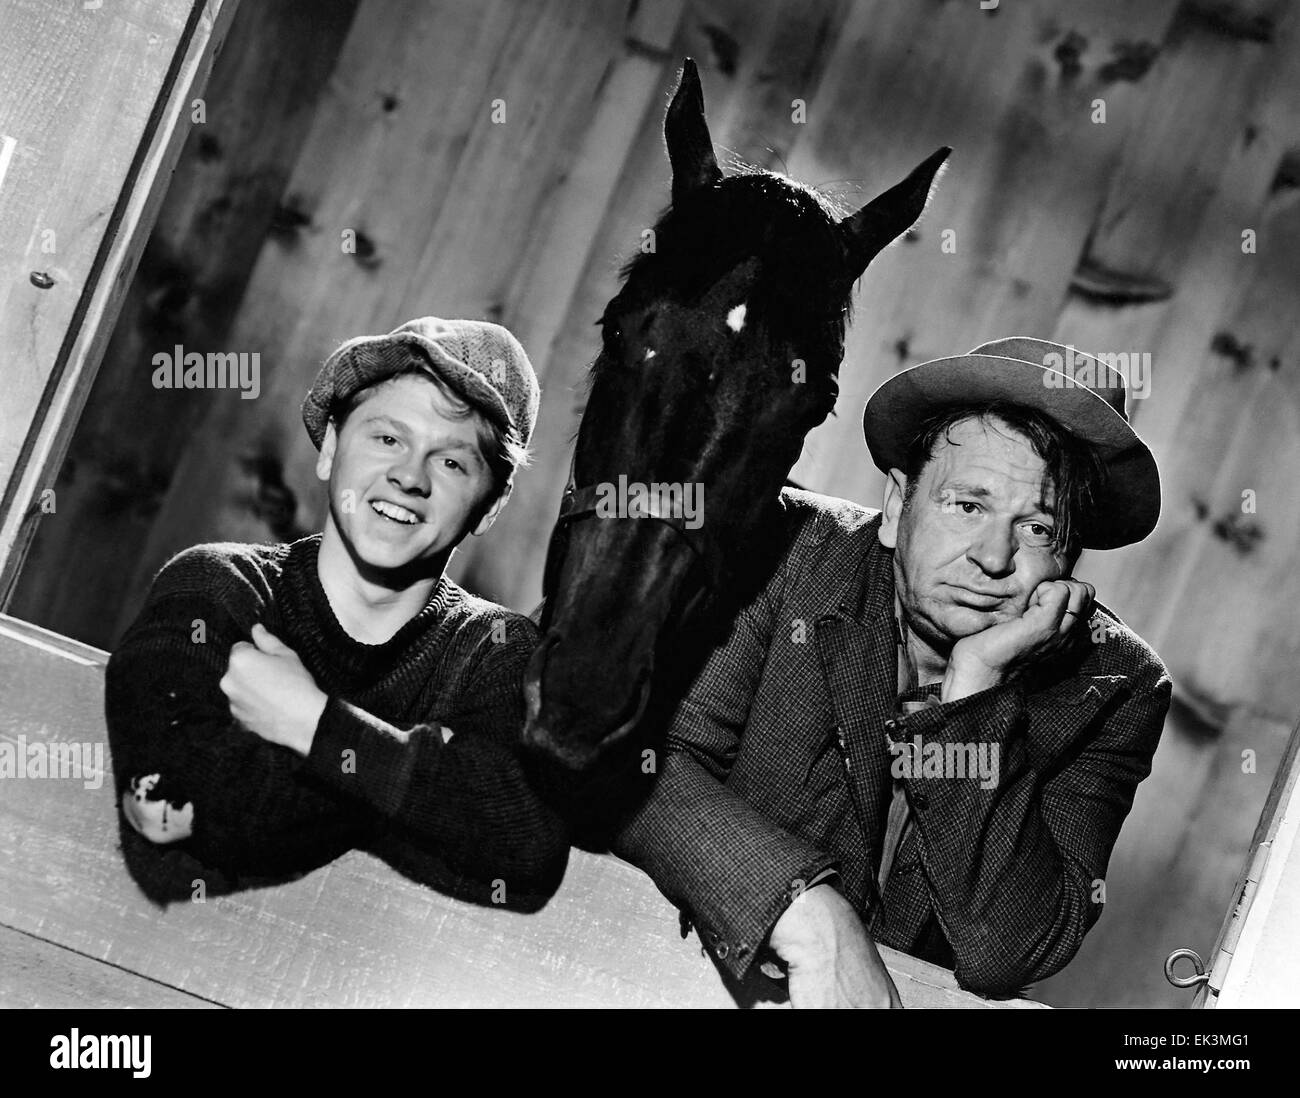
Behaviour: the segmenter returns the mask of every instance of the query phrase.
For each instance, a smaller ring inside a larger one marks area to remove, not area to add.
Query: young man
[[[616,852],[644,868],[696,927],[718,964],[734,978],[780,975],[794,1005],[897,1006],[898,994],[876,948],[878,942],[954,969],[964,988],[1006,996],[1066,965],[1101,912],[1108,859],[1139,782],[1148,775],[1170,699],[1171,681],[1156,654],[1071,575],[1082,548],[1112,549],[1144,539],[1157,523],[1160,493],[1156,462],[1126,420],[1124,379],[1097,360],[1045,341],[1012,337],[914,367],[886,381],[868,402],[863,425],[870,454],[888,478],[882,513],[801,491],[784,496],[791,545],[767,589],[747,607],[677,710],[655,786],[613,846]]]
[[[381,336],[352,339],[327,358],[302,407],[304,423],[318,449],[317,476],[328,483],[329,509],[323,533],[286,545],[203,544],[179,554],[160,571],[140,616],[127,632],[107,667],[106,710],[128,865],[145,891],[161,900],[190,896],[197,878],[217,892],[305,871],[359,845],[437,886],[467,897],[530,905],[558,885],[568,855],[564,829],[527,783],[515,750],[523,719],[521,679],[537,635],[527,618],[468,594],[443,574],[451,554],[465,536],[485,534],[509,498],[514,470],[525,459],[538,405],[538,384],[524,349],[497,324],[425,317]]]

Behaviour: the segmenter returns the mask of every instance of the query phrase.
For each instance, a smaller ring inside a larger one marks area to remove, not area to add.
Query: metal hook
[[[1209,980],[1209,975],[1201,958],[1194,950],[1187,948],[1175,949],[1164,962],[1164,974],[1169,983],[1175,987],[1184,988],[1194,987]],[[1173,969],[1177,962],[1185,957],[1193,962],[1195,974],[1187,977],[1179,977],[1174,975]]]

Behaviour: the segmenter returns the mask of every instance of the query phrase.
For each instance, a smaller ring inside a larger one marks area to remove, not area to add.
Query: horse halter
[[[683,616],[691,613],[702,599],[710,594],[720,585],[722,573],[721,555],[712,539],[704,533],[704,526],[694,530],[687,526],[685,516],[666,513],[659,498],[653,492],[643,514],[636,516],[601,516],[597,514],[598,498],[604,485],[597,483],[579,487],[576,483],[576,453],[571,463],[568,481],[561,501],[559,513],[549,541],[543,581],[543,595],[547,603],[543,614],[543,630],[549,623],[551,601],[568,548],[569,530],[574,523],[592,518],[599,518],[603,521],[658,521],[670,527],[692,552],[705,577],[705,586],[682,611]]]
[[[714,537],[706,534],[704,525],[694,530],[686,526],[684,516],[667,513],[656,495],[651,493],[651,503],[637,516],[606,516],[597,514],[598,498],[603,486],[598,483],[578,486],[576,480],[576,449],[571,462],[567,484],[549,543],[543,581],[543,596],[546,601],[542,619],[543,629],[549,625],[552,598],[568,548],[569,529],[573,523],[595,517],[607,521],[635,521],[648,519],[666,524],[687,544],[704,575],[705,585],[681,611],[682,618],[691,615],[703,601],[720,590],[728,570],[724,564],[725,556]],[[726,302],[745,299],[761,270],[760,257],[747,253],[736,257],[692,307],[720,311]]]

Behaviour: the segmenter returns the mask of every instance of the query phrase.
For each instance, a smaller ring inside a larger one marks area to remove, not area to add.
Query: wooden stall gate
[[[353,852],[290,884],[157,908],[146,900],[126,873],[118,846],[118,825],[102,715],[104,652],[0,614],[0,745],[29,758],[57,758],[50,745],[70,745],[63,757],[103,761],[103,769],[65,767],[41,777],[34,766],[4,780],[0,808],[0,1006],[586,1007],[728,1007],[736,1004],[694,936],[682,939],[676,911],[642,872],[616,858],[573,851],[565,883],[542,911],[525,914],[461,903],[412,882],[368,854]],[[883,954],[906,1007],[1039,1007],[1030,1001],[992,1002],[958,989],[951,972],[885,948]]]

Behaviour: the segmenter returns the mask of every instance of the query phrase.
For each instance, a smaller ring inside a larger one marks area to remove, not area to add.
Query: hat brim
[[[1042,411],[1095,447],[1107,468],[1108,480],[1097,510],[1097,518],[1083,544],[1086,549],[1110,549],[1140,541],[1154,529],[1160,514],[1159,472],[1154,457],[1129,424],[1106,400],[1068,375],[1031,362],[991,355],[969,354],[932,360],[901,372],[884,382],[869,398],[863,416],[864,435],[874,463],[884,472],[904,466],[906,452],[927,418],[943,407],[1003,400]]]
[[[406,368],[410,349],[418,352],[428,363],[430,368],[462,396],[497,420],[500,425],[520,430],[500,394],[474,370],[447,353],[436,343],[414,332],[399,332],[384,335],[359,337],[348,341],[333,352],[322,367],[321,376],[329,376],[332,382],[328,391],[314,387],[305,400],[302,409],[304,423],[317,449],[322,445],[331,412],[338,402],[361,389],[396,375]],[[349,367],[353,383],[343,391],[338,390],[336,379],[345,365]]]

